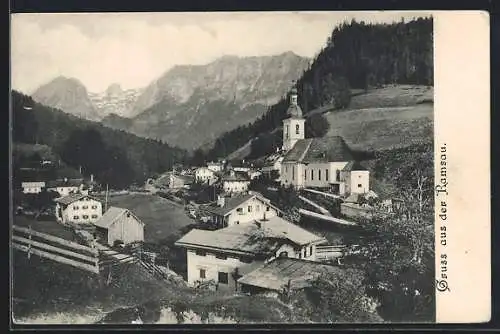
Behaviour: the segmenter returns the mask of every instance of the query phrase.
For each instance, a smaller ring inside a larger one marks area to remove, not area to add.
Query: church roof
[[[288,109],[287,111],[287,115],[292,118],[303,118],[303,114],[302,110],[298,104],[291,104]]]
[[[333,162],[341,162],[354,160],[353,159],[351,151],[341,136],[335,136],[333,137],[312,138],[306,139],[302,139],[296,142],[294,146],[286,154],[282,162],[322,163]]]
[[[341,170],[346,171],[366,171],[369,170],[360,163],[361,162],[355,161],[351,161]]]

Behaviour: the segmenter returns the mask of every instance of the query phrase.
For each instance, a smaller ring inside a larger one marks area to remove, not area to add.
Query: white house
[[[216,172],[211,169],[207,167],[200,167],[195,170],[195,179],[197,182],[204,183],[211,185],[217,181],[217,179]]]
[[[262,176],[262,172],[258,170],[252,169],[247,172],[247,173],[251,181],[252,180],[253,180]]]
[[[246,174],[247,173],[238,173],[233,170],[231,170],[226,174],[221,177],[224,192],[231,194],[242,193],[247,191],[250,184],[250,180]]]
[[[115,241],[119,240],[126,244],[134,242],[140,242],[144,241],[144,228],[145,224],[130,211],[127,209],[115,207],[110,207],[102,217],[93,224],[96,226],[96,233],[99,239],[105,241],[108,245],[112,246]]]
[[[74,223],[95,223],[102,215],[102,206],[101,202],[88,195],[75,193],[76,194],[71,194],[55,199],[56,205],[56,220],[63,223],[73,222]]]
[[[41,181],[42,182],[22,182],[21,184],[23,193],[28,194],[37,194],[41,192],[44,187],[45,189],[45,182]]]
[[[207,168],[215,172],[219,172],[223,171],[224,167],[224,163],[222,162],[208,162],[207,164]]]
[[[259,219],[270,218],[280,215],[281,211],[276,207],[270,203],[270,201],[259,194],[253,193],[244,194],[240,194],[230,197],[219,196],[217,203],[201,207],[211,218],[211,220],[221,228],[254,221]]]
[[[285,153],[281,165],[280,181],[283,186],[292,186],[296,188],[310,187],[327,189],[342,196],[352,193],[363,193],[369,191],[369,172],[353,159],[352,153],[342,137],[337,136],[305,139],[304,134],[304,119],[300,108],[297,103],[296,89],[293,89],[291,97],[291,102],[288,112],[290,118],[283,120],[283,149]]]
[[[83,179],[70,179],[64,178],[66,179],[51,181],[47,182],[47,189],[50,191],[54,191],[58,192],[62,196],[66,196],[72,193],[76,193],[81,191],[84,185]]]
[[[233,291],[237,290],[236,282],[241,276],[250,272],[280,256],[284,257],[303,258],[314,260],[316,252],[316,245],[327,242],[324,238],[309,232],[279,217],[275,216],[269,219],[255,221],[251,223],[236,225],[213,231],[193,229],[174,244],[187,249],[187,280],[189,284],[194,284],[198,281],[213,280],[218,283],[218,288]]]

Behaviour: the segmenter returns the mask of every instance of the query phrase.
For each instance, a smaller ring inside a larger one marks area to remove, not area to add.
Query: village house
[[[269,202],[271,201],[258,194],[250,192],[249,193],[239,194],[232,197],[228,197],[220,195],[216,204],[208,205],[201,207],[202,210],[211,217],[211,221],[215,223],[217,227],[222,228],[239,224],[251,222],[259,219],[270,218],[281,215],[281,211],[276,207]]]
[[[83,179],[77,178],[79,179],[68,179],[66,178],[61,180],[47,181],[47,189],[50,191],[55,191],[61,195],[59,196],[66,196],[72,193],[80,192],[83,188],[84,184]]]
[[[194,177],[187,175],[183,175],[172,173],[170,173],[169,178],[169,183],[168,187],[171,189],[178,189],[187,187],[191,186],[194,182]]]
[[[21,185],[23,193],[28,194],[37,194],[43,191],[42,190],[44,187],[45,189],[45,182],[41,181],[42,182],[22,182]]]
[[[206,167],[214,172],[222,172],[224,169],[224,162],[208,162]]]
[[[125,244],[144,241],[144,228],[145,224],[138,218],[131,211],[127,209],[116,207],[110,207],[99,220],[94,223],[98,240],[100,240],[111,246],[117,241],[121,241]]]
[[[95,223],[102,215],[102,206],[101,202],[86,194],[72,193],[65,196],[55,199],[56,205],[56,218],[58,222],[67,223],[71,222],[74,223]]]
[[[262,176],[262,172],[258,170],[252,169],[248,171],[247,174],[251,181],[252,180],[256,179]]]
[[[297,103],[297,89],[293,88],[291,94],[291,99],[288,111],[289,118],[283,120],[283,148],[284,155],[281,165],[280,181],[283,186],[292,186],[298,189],[306,187],[317,188],[323,188],[341,196],[349,195],[351,193],[364,193],[369,191],[369,171],[363,168],[359,163],[354,160],[352,153],[342,137],[336,136],[332,137],[314,138],[305,139],[304,125],[305,121],[300,107]]]
[[[343,270],[340,267],[304,259],[285,257],[277,257],[271,261],[242,276],[237,282],[240,287],[240,291],[244,293],[255,294],[261,293],[278,295],[286,289],[293,291],[305,288],[310,286],[310,280],[316,278],[325,273],[333,273]]]
[[[196,182],[202,183],[210,185],[214,184],[218,179],[216,174],[217,173],[212,170],[207,167],[200,167],[195,170],[195,178]]]
[[[192,285],[207,280],[214,280],[218,285],[218,289],[233,291],[237,290],[237,279],[280,256],[285,257],[305,258],[315,261],[316,245],[325,243],[326,239],[310,232],[277,216],[267,219],[256,220],[250,223],[235,225],[213,231],[193,229],[176,242],[175,245],[187,249],[187,282]]]
[[[228,173],[224,174],[221,178],[223,189],[225,193],[232,194],[242,193],[247,191],[250,184],[250,180],[246,173],[242,173],[236,172],[231,169]]]

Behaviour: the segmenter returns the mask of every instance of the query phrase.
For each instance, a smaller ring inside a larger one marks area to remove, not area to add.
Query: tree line
[[[123,131],[114,130],[97,123],[81,119],[56,109],[47,107],[36,102],[30,97],[18,92],[12,91],[12,101],[13,141],[18,143],[37,144],[43,144],[49,146],[66,164],[77,169],[81,167],[85,175],[94,174],[97,181],[118,189],[126,187],[133,183],[142,183],[153,174],[163,172],[172,168],[175,163],[184,162],[187,158],[187,152],[178,148],[174,148],[160,141],[138,137]]]
[[[388,84],[402,84],[433,85],[433,18],[419,18],[408,22],[401,21],[389,24],[370,24],[353,20],[336,27],[328,38],[325,46],[316,57],[311,65],[297,82],[297,88],[300,93],[298,100],[305,114],[312,110],[329,104],[335,109],[342,109],[348,107],[352,89],[368,89]],[[197,157],[203,156],[207,160],[228,155],[245,144],[252,138],[260,138],[252,154],[256,156],[276,147],[275,136],[265,135],[281,126],[288,107],[288,96],[284,96],[278,103],[269,107],[267,112],[253,123],[239,127],[220,136],[209,151],[204,153],[201,149],[196,152]]]

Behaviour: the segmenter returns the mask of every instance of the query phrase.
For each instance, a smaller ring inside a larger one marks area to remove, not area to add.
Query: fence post
[[[28,247],[28,249],[27,256],[29,260],[31,256],[31,242],[32,240],[31,225],[29,225],[29,231],[28,236],[30,243],[29,241]]]

